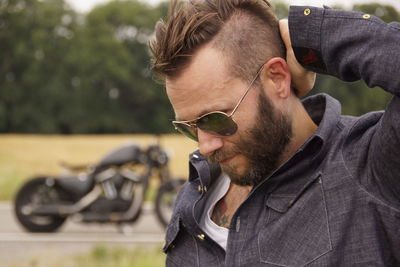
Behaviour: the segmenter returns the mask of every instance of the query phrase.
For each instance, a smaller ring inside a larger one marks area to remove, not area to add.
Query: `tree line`
[[[164,2],[155,7],[139,1],[113,1],[96,7],[86,14],[77,13],[64,0],[1,0],[0,8],[0,133],[59,133],[63,134],[92,133],[164,133],[173,131],[169,121],[174,115],[167,98],[162,84],[155,82],[149,70],[149,50],[146,44],[152,35],[155,22],[161,17],[166,17],[168,4]],[[326,92],[340,100],[343,105],[343,113],[357,115],[373,110],[383,109],[391,96],[381,90],[367,89],[363,82],[345,83],[331,77],[319,75],[313,93]],[[376,15],[387,22],[400,20],[400,15],[393,7],[377,4],[354,5],[353,9]],[[287,4],[280,2],[273,2],[279,18],[287,16]]]

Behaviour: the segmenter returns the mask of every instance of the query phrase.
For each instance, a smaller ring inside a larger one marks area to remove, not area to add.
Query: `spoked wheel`
[[[29,181],[22,186],[16,195],[14,208],[15,214],[18,220],[25,229],[31,232],[54,232],[63,224],[67,217],[56,216],[58,215],[44,216],[37,216],[31,214],[34,209],[42,205],[55,204],[65,201],[68,197],[65,193],[53,186],[46,184],[49,178],[43,177],[37,177]]]
[[[157,192],[155,204],[155,209],[157,217],[161,224],[166,227],[169,222],[171,218],[177,194],[181,187],[185,183],[185,179],[171,179],[165,183],[160,186]]]

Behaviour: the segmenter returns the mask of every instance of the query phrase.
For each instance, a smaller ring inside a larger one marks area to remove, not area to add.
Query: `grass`
[[[39,255],[18,263],[14,263],[6,266],[13,267],[51,267],[55,266],[60,267],[160,267],[165,266],[165,255],[162,251],[160,246],[156,246],[152,245],[130,248],[119,246],[101,245],[97,245],[87,252],[82,252],[78,254],[69,255],[55,254],[46,254],[39,256]]]
[[[99,160],[102,156],[117,147],[129,142],[134,142],[144,147],[157,141],[153,135],[70,135],[66,136],[60,135],[0,135],[0,201],[7,201],[12,200],[17,190],[23,182],[32,177],[40,175],[52,175],[56,176],[62,174],[62,169],[59,164],[62,161],[73,164],[85,164],[94,163]],[[188,139],[178,135],[166,135],[161,137],[161,144],[169,153],[171,157],[170,165],[172,174],[177,177],[182,177],[186,178],[188,174],[188,166],[187,159],[189,153],[196,149],[196,144]]]
[[[140,267],[152,267],[165,266],[165,255],[161,251],[160,247],[154,248],[147,248],[143,247],[132,250],[127,249],[119,247],[115,248],[107,248],[103,246],[97,246],[89,254],[83,255],[79,255],[72,259],[72,263],[77,264],[71,266],[82,267],[133,267],[131,266]]]

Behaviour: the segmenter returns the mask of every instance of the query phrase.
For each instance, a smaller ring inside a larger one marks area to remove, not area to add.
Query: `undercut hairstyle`
[[[176,0],[172,0],[168,14],[167,21],[159,20],[155,27],[155,35],[149,44],[152,55],[151,66],[153,73],[161,80],[177,78],[191,62],[194,55],[201,47],[209,44],[223,55],[229,72],[236,77],[248,82],[265,62],[274,57],[280,57],[285,58],[285,48],[279,32],[279,22],[269,2],[265,0],[193,0],[183,3]]]

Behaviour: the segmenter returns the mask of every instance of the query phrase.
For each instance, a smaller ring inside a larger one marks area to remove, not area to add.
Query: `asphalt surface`
[[[0,203],[0,266],[23,266],[28,262],[41,257],[63,257],[88,251],[96,245],[121,246],[128,248],[133,248],[139,246],[161,246],[164,239],[164,230],[156,218],[151,205],[146,205],[140,218],[134,224],[128,225],[124,225],[122,228],[112,224],[87,224],[79,223],[69,220],[64,224],[58,232],[42,234],[25,232],[15,219],[11,203]]]

